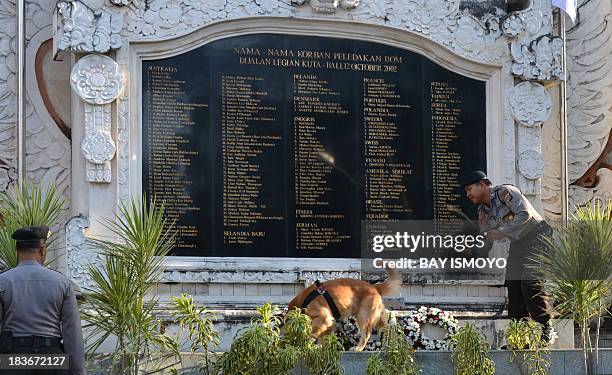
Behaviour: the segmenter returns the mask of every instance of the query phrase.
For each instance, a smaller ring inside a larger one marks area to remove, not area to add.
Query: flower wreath
[[[389,324],[398,324],[404,333],[407,341],[414,349],[437,350],[447,350],[452,349],[447,339],[458,331],[458,321],[449,313],[436,308],[421,306],[417,310],[412,311],[405,315],[400,315],[394,312],[390,314],[390,319]],[[348,319],[336,321],[336,332],[344,346],[345,350],[348,350],[359,342],[359,328],[354,317],[349,317]],[[423,336],[421,329],[426,324],[438,325],[447,330],[448,333],[444,339],[431,339]],[[380,332],[373,331],[371,337],[363,351],[377,351],[382,349],[382,344],[383,338]]]
[[[353,316],[352,316],[347,319],[341,319],[336,321],[336,332],[346,351],[357,345],[360,339],[360,335],[359,334],[360,330],[356,320]],[[373,331],[369,341],[365,346],[364,351],[378,351],[382,349],[382,337],[377,331]]]
[[[447,350],[451,349],[447,338],[456,333],[458,328],[458,322],[450,313],[443,311],[437,308],[421,306],[416,310],[405,316],[397,317],[397,322],[401,327],[408,341],[415,349],[436,350]],[[447,330],[448,333],[444,339],[432,339],[425,337],[422,333],[422,327],[426,324],[438,325]]]

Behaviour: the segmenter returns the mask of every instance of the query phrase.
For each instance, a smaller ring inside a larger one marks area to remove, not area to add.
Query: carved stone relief
[[[552,109],[552,100],[544,87],[538,83],[526,81],[518,84],[511,90],[508,101],[512,115],[519,125],[519,146],[516,164],[520,174],[518,184],[523,193],[530,195],[538,195],[540,191],[540,180],[544,173],[544,160],[541,151],[541,125],[550,117]],[[534,202],[539,207],[540,202]]]
[[[522,125],[530,127],[540,126],[547,120],[551,113],[552,107],[552,101],[549,94],[543,86],[537,83],[531,82],[521,82],[512,89],[508,102],[510,106],[511,112],[516,121]]]
[[[90,289],[94,286],[88,271],[90,266],[101,266],[102,262],[102,256],[94,249],[91,246],[90,240],[85,236],[85,230],[89,227],[90,223],[89,219],[83,216],[77,216],[68,221],[66,225],[66,259],[68,272],[68,276],[81,288]]]
[[[123,13],[117,12],[111,12],[103,8],[104,2],[92,0],[69,0],[67,1],[58,1],[57,6],[58,28],[56,32],[57,49],[61,50],[77,52],[96,52],[105,53],[112,49],[120,48],[122,44],[120,33],[123,27]]]
[[[526,178],[531,180],[535,180],[542,177],[544,170],[544,162],[542,154],[538,150],[530,149],[526,150],[520,154],[517,163],[520,173]]]
[[[299,280],[303,280],[305,288],[306,287],[312,284],[317,280],[322,282],[339,278],[345,278],[360,279],[362,273],[354,271],[330,271],[326,272],[314,271],[302,271],[299,276]]]
[[[612,49],[609,44],[612,39],[612,26],[610,19],[612,12],[612,2],[605,0],[578,0],[578,21],[567,30],[568,77],[567,106],[568,123],[568,163],[570,210],[595,201],[605,201],[612,196],[612,166],[609,155],[612,126],[611,110],[612,102],[612,75],[607,73],[612,69]],[[561,166],[558,151],[560,147],[558,124],[551,123],[550,133],[554,136],[547,140],[545,152],[547,166],[544,178],[545,207],[547,216],[560,218],[562,199],[559,172]]]
[[[359,5],[360,0],[291,0],[294,5],[300,6],[304,5],[308,2],[312,8],[316,12],[321,13],[325,13],[329,14],[334,13],[340,8],[348,10],[355,8]]]
[[[124,75],[116,62],[107,56],[93,54],[86,56],[79,60],[73,68],[70,81],[74,92],[84,101],[85,137],[81,144],[81,150],[87,162],[86,180],[92,182],[111,182],[111,171],[110,162],[115,155],[116,147],[111,135],[111,104],[122,92],[124,85]]]
[[[511,51],[513,62],[512,69],[512,73],[526,80],[539,80],[543,81],[554,80],[564,80],[564,75],[561,64],[562,42],[561,38],[545,35],[527,43],[516,41],[511,43]]]

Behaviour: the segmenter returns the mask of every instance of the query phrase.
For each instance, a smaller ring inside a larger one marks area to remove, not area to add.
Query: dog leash
[[[316,298],[319,296],[323,296],[327,303],[331,311],[334,318],[338,320],[341,316],[339,311],[331,295],[331,294],[319,280],[315,280],[315,284],[317,288],[310,292],[302,304],[301,308],[304,309]]]

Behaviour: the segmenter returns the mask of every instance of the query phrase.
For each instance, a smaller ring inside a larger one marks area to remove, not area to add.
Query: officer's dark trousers
[[[525,237],[517,241],[513,241],[510,247],[510,252],[508,260],[508,265],[505,284],[508,290],[508,316],[512,319],[518,319],[530,317],[534,320],[544,325],[548,324],[551,318],[551,310],[549,300],[535,271],[527,265],[534,262],[530,261],[532,256],[541,251],[546,251],[546,245],[542,240],[542,236],[552,236],[552,229],[546,222],[542,222],[528,233]]]
[[[30,354],[34,355],[55,354],[64,354],[64,349],[60,346],[49,346],[39,347],[35,345],[21,345],[15,341],[11,346],[11,348],[8,352],[3,350],[4,353],[9,354]],[[69,374],[69,370],[35,370],[32,369],[28,370],[0,370],[0,375],[50,375],[65,375]]]

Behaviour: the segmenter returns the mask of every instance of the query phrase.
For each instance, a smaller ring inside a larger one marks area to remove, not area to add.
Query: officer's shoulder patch
[[[502,199],[507,202],[511,201],[512,199],[512,195],[510,191],[508,190],[504,190],[500,193],[502,194]]]
[[[504,186],[500,186],[500,187],[497,192],[498,195],[501,200],[507,204],[511,202],[513,197],[512,193],[510,189]]]

